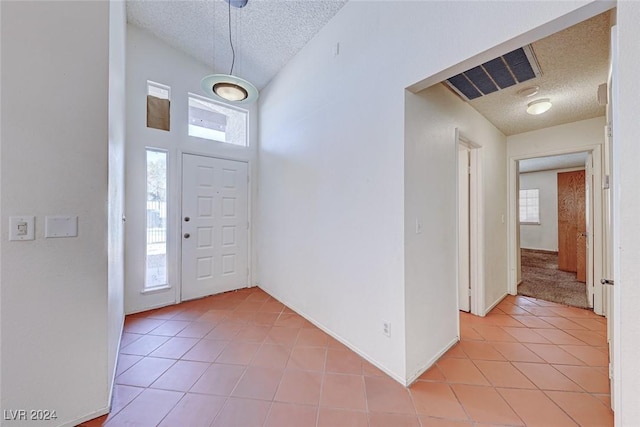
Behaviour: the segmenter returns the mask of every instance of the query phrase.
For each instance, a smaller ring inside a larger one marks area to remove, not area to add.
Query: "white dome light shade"
[[[532,115],[538,115],[544,113],[549,110],[552,106],[551,100],[547,98],[543,98],[529,103],[526,112]]]
[[[242,87],[235,84],[221,82],[213,85],[213,91],[219,96],[230,101],[234,102],[241,101],[245,100],[248,96],[247,91]]]
[[[244,104],[254,102],[259,96],[258,90],[250,82],[235,76],[223,74],[215,74],[204,77],[201,82],[201,86],[206,95],[223,102],[230,102],[238,104]]]

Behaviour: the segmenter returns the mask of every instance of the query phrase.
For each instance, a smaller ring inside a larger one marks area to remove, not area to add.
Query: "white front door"
[[[248,167],[247,163],[188,154],[184,154],[182,168],[182,276],[181,299],[187,300],[241,288],[248,286]]]

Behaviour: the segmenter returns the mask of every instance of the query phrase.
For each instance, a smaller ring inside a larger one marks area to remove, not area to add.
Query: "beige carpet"
[[[586,293],[586,284],[576,280],[576,274],[558,270],[558,253],[521,249],[522,269],[522,282],[518,287],[518,294],[522,295],[582,308],[588,308]]]

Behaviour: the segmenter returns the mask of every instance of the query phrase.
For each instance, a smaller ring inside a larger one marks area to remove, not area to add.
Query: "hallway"
[[[609,408],[609,385],[607,374],[606,320],[588,311],[524,297],[508,296],[484,319],[461,312],[461,342],[450,350],[407,390],[374,367],[258,288],[253,288],[210,297],[127,317],[118,366],[112,413],[81,426],[243,426],[415,427],[472,426],[613,426],[613,415]]]

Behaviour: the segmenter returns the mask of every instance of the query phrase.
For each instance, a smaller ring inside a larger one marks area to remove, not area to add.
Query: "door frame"
[[[468,137],[457,128],[455,128],[456,169],[459,173],[458,151],[460,145],[465,146],[469,151],[470,166],[469,179],[469,243],[470,301],[470,313],[476,315],[485,317],[484,266],[484,239],[483,230],[484,218],[482,177],[481,146]],[[456,219],[456,265],[460,264],[459,251],[459,215]],[[458,189],[459,191],[458,173],[456,173],[456,212],[459,212]],[[457,268],[456,273],[456,294],[459,298],[459,277]]]
[[[508,197],[508,294],[517,295],[517,287],[521,280],[519,276],[519,261],[520,255],[517,210],[519,176],[518,175],[518,161],[533,158],[584,152],[591,153],[593,161],[592,167],[593,173],[591,206],[585,207],[593,212],[591,228],[592,232],[588,239],[589,250],[592,254],[588,254],[593,260],[592,266],[587,273],[593,286],[593,309],[596,314],[603,315],[604,303],[602,285],[594,279],[602,277],[603,267],[603,213],[602,174],[603,170],[602,157],[602,150],[603,144],[596,144],[579,147],[575,147],[556,150],[533,152],[508,158],[508,175],[507,179]]]
[[[177,175],[176,186],[179,192],[179,196],[176,200],[177,205],[175,211],[174,224],[176,224],[174,235],[175,241],[180,243],[176,246],[177,257],[176,273],[177,285],[175,288],[175,297],[176,303],[182,302],[182,269],[183,253],[182,222],[183,214],[182,210],[183,202],[183,161],[184,155],[191,155],[221,160],[234,161],[247,164],[247,175],[248,179],[247,186],[247,218],[248,222],[247,235],[247,256],[248,270],[247,287],[252,287],[253,279],[252,255],[253,251],[252,238],[252,230],[253,226],[252,213],[253,210],[252,205],[252,165],[249,159],[208,153],[203,151],[178,149],[176,163],[177,163],[176,172]]]
[[[610,181],[606,189],[610,207],[609,225],[607,238],[612,239],[606,243],[610,246],[606,252],[610,262],[606,275],[601,277],[614,280],[614,286],[606,286],[605,296],[606,302],[607,332],[610,362],[609,367],[611,406],[615,413],[620,414],[621,410],[621,379],[622,375],[621,362],[621,342],[620,338],[621,322],[619,313],[621,302],[620,281],[620,227],[619,191],[616,187],[619,181],[620,169],[616,166],[619,162],[619,141],[615,130],[618,126],[619,104],[618,106],[619,90],[617,77],[618,73],[618,28],[615,24],[611,29],[610,54],[610,68],[608,80],[607,106],[605,132],[605,144],[603,148],[605,155],[603,174],[609,177]],[[621,424],[620,417],[613,417],[616,426]]]
[[[586,265],[587,271],[592,273],[591,278],[587,273],[586,280],[587,286],[592,286],[591,290],[587,289],[587,297],[591,296],[591,309],[595,304],[595,294],[596,282],[598,278],[595,273],[595,259],[596,251],[594,245],[595,223],[594,225],[595,204],[593,198],[596,192],[595,185],[595,171],[594,167],[593,152],[589,152],[587,162],[585,166],[585,181],[589,182],[588,190],[585,209],[588,214],[586,225],[588,235],[587,238],[587,248]],[[604,194],[602,186],[600,187],[601,207],[600,213],[601,227],[601,240],[602,244],[601,251],[601,272],[604,271],[605,254],[604,225],[605,227],[604,216]],[[600,299],[602,304],[602,312],[606,312],[606,298],[604,289],[601,289],[602,295]],[[600,158],[601,164],[600,175],[601,181],[604,169],[603,157]],[[604,148],[601,148],[602,155]],[[589,179],[589,173],[592,173]]]

